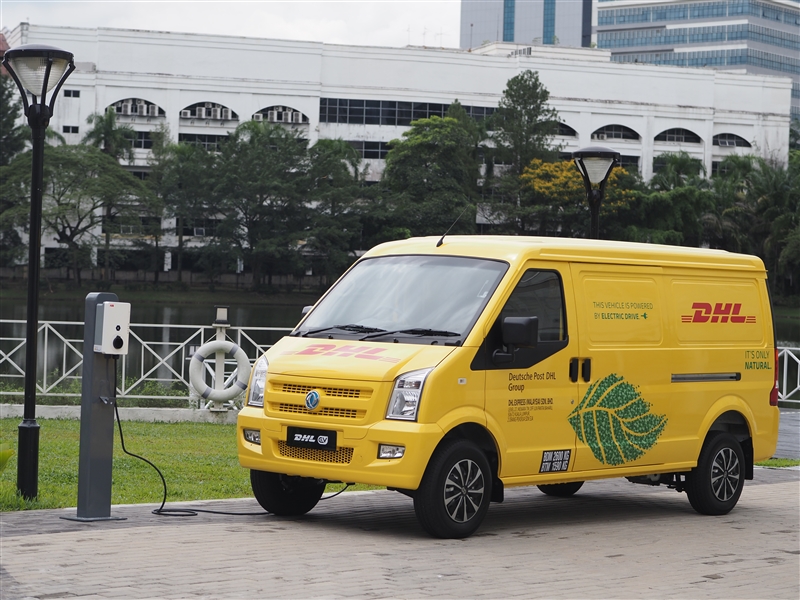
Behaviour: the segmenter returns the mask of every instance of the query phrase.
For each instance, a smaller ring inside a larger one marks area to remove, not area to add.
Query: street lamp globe
[[[619,153],[609,148],[597,146],[590,146],[572,153],[572,157],[583,179],[591,215],[590,238],[599,239],[599,210],[602,203],[607,182],[613,168],[618,165]]]
[[[38,302],[42,210],[43,166],[45,132],[60,88],[75,68],[72,53],[50,46],[34,44],[29,44],[10,49],[5,52],[2,63],[18,87],[32,136],[32,164],[28,270],[28,281],[23,420],[19,427],[17,489],[24,498],[31,499],[38,495],[39,426],[35,418],[37,362]],[[47,94],[52,91],[48,105]],[[28,93],[32,96],[29,102]]]

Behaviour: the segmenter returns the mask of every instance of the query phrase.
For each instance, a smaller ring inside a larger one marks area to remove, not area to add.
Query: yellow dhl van
[[[467,537],[479,527],[491,501],[502,502],[505,486],[537,485],[546,495],[571,496],[586,480],[613,477],[685,491],[693,507],[702,514],[724,515],[737,504],[745,479],[753,479],[753,462],[771,457],[778,441],[777,357],[765,269],[759,258],[720,251],[630,243],[534,237],[456,236],[444,238],[419,238],[383,244],[369,251],[334,284],[287,337],[283,338],[256,361],[238,423],[238,452],[241,465],[250,469],[253,493],[264,509],[278,515],[301,515],[314,508],[328,482],[355,482],[385,486],[411,496],[420,523],[433,537]]]

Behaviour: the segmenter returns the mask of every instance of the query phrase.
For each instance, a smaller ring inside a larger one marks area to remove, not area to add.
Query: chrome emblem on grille
[[[320,393],[316,390],[312,390],[305,396],[305,406],[308,410],[312,411],[319,407],[320,399]]]

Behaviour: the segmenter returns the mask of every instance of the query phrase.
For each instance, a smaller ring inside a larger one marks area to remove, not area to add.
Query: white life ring
[[[251,368],[249,360],[244,350],[235,343],[224,340],[214,340],[203,345],[194,353],[190,362],[189,377],[190,383],[203,398],[214,401],[225,402],[233,400],[247,389]],[[204,376],[204,361],[217,352],[221,352],[235,359],[237,363],[237,380],[227,388],[219,390],[211,388],[206,384]]]

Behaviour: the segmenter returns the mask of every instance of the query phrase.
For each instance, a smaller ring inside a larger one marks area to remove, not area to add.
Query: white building
[[[301,130],[311,143],[320,138],[340,138],[354,143],[362,152],[374,180],[380,177],[388,142],[401,136],[412,119],[441,114],[457,98],[477,119],[494,110],[509,79],[527,69],[537,71],[563,124],[558,140],[565,152],[600,143],[620,152],[626,165],[638,165],[645,179],[651,177],[655,155],[683,150],[702,161],[708,172],[728,154],[753,152],[787,162],[792,82],[790,78],[722,71],[612,62],[609,50],[493,43],[470,51],[451,49],[367,47],[241,37],[98,28],[52,27],[23,23],[4,33],[11,47],[29,43],[51,44],[74,53],[77,68],[63,87],[50,125],[73,143],[79,142],[86,131],[86,117],[115,105],[121,122],[129,123],[139,134],[133,171],[146,171],[150,131],[166,123],[174,139],[211,145],[247,119],[273,120]]]

